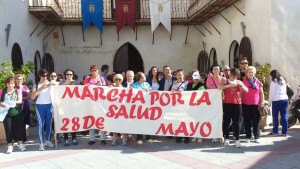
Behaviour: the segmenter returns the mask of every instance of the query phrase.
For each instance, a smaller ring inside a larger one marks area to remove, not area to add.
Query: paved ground
[[[133,169],[137,168],[150,169],[166,168],[170,169],[199,168],[204,169],[208,168],[219,169],[241,169],[246,168],[269,169],[293,169],[300,168],[300,125],[290,128],[288,137],[272,137],[267,135],[270,129],[262,133],[261,143],[245,143],[244,137],[241,138],[242,148],[235,148],[233,142],[230,147],[222,148],[219,144],[213,143],[209,140],[205,140],[203,143],[177,144],[174,140],[167,140],[163,138],[159,138],[156,143],[147,143],[140,145],[131,141],[127,147],[120,145],[114,147],[109,145],[101,146],[99,140],[94,146],[89,146],[87,137],[78,137],[79,145],[74,146],[64,147],[62,143],[58,143],[58,148],[49,148],[42,152],[38,151],[38,146],[35,134],[35,128],[31,128],[32,134],[29,138],[29,143],[26,144],[27,152],[20,152],[15,146],[13,154],[5,154],[7,148],[5,144],[0,146],[0,168],[19,168],[42,169],[59,168],[74,169],[78,168],[82,169],[89,168],[106,168],[110,169],[119,168],[123,169],[128,168]],[[107,143],[111,143],[110,139]]]

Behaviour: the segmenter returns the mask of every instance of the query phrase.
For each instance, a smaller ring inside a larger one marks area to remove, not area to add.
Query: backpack
[[[294,93],[293,89],[287,84],[286,91],[287,97],[288,95],[289,100],[293,97]]]

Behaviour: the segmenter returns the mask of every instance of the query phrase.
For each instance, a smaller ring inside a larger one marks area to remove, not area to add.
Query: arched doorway
[[[209,70],[208,54],[206,51],[205,51],[201,51],[198,56],[198,62],[197,60],[198,65],[198,69],[200,73],[207,73]]]
[[[45,68],[50,73],[54,71],[54,62],[52,56],[48,53],[47,52],[43,58],[42,63],[42,68]]]
[[[252,65],[253,64],[252,61],[252,50],[251,43],[249,38],[245,36],[246,37],[243,37],[240,43],[239,54],[240,58],[241,57],[240,59],[246,58],[247,59],[249,63],[248,65]]]
[[[229,52],[229,66],[232,68],[239,68],[239,46],[238,42],[234,40],[231,44]]]
[[[144,64],[141,56],[137,49],[131,44],[132,43],[127,42],[118,49],[114,57],[113,66],[113,71],[117,73],[126,72],[127,70],[131,70],[135,72],[135,73],[140,72],[138,71],[144,72]]]
[[[20,47],[18,43],[15,43],[13,46],[12,50],[11,57],[13,68],[14,71],[16,71],[20,70],[22,65],[23,65],[23,61],[22,52]]]
[[[34,58],[35,70],[35,78],[37,84],[38,71],[41,69],[41,59],[39,51],[36,51],[35,54]]]
[[[210,52],[209,61],[209,67],[214,64],[217,64],[218,63],[217,58],[217,54],[215,48],[212,48]]]

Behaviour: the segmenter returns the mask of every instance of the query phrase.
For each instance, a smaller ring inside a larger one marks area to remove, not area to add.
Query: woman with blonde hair
[[[253,66],[248,66],[246,70],[246,79],[243,80],[244,85],[248,88],[248,93],[244,92],[242,95],[242,102],[243,118],[245,126],[246,134],[246,143],[249,143],[251,138],[251,124],[253,127],[253,133],[255,140],[256,143],[259,143],[260,131],[260,127],[259,129],[260,123],[260,112],[258,108],[263,102],[264,100],[263,86],[261,82],[255,77],[256,72],[256,68]]]

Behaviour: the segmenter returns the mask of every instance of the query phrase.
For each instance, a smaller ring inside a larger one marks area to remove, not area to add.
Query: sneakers
[[[225,139],[224,144],[225,147],[228,147],[230,145],[229,140],[230,139]]]
[[[255,143],[260,143],[260,139],[255,139]]]
[[[95,141],[89,141],[88,144],[91,145],[95,144]]]
[[[143,141],[142,140],[138,140],[137,143],[139,144],[143,144]]]
[[[197,138],[195,137],[190,141],[192,142],[196,142],[197,140]]]
[[[73,145],[78,145],[78,143],[76,139],[73,139],[72,142]]]
[[[212,138],[212,143],[216,143],[220,141],[216,138],[214,138],[213,140]]]
[[[105,140],[101,140],[101,145],[106,145],[106,141]]]
[[[202,138],[198,138],[197,142],[200,143],[202,143]]]
[[[155,141],[152,139],[148,139],[147,142],[152,143]]]
[[[18,147],[21,151],[26,151],[26,148],[24,144],[19,144]]]
[[[70,144],[68,140],[65,140],[64,142],[64,146],[69,146]]]
[[[250,143],[250,139],[246,139],[245,143],[246,141],[246,143]]]
[[[242,147],[241,146],[241,144],[239,140],[236,140],[235,142],[235,146],[238,148]]]
[[[117,140],[118,139],[114,138],[111,144],[112,146],[116,146],[117,144]]]
[[[8,146],[7,153],[7,154],[11,154],[13,151],[13,146],[12,145]]]
[[[51,141],[45,141],[45,146],[52,148],[54,147],[54,146]]]
[[[122,139],[122,142],[123,146],[127,146],[127,140],[126,139]]]
[[[39,151],[44,151],[45,149],[44,148],[44,144],[39,144]]]

